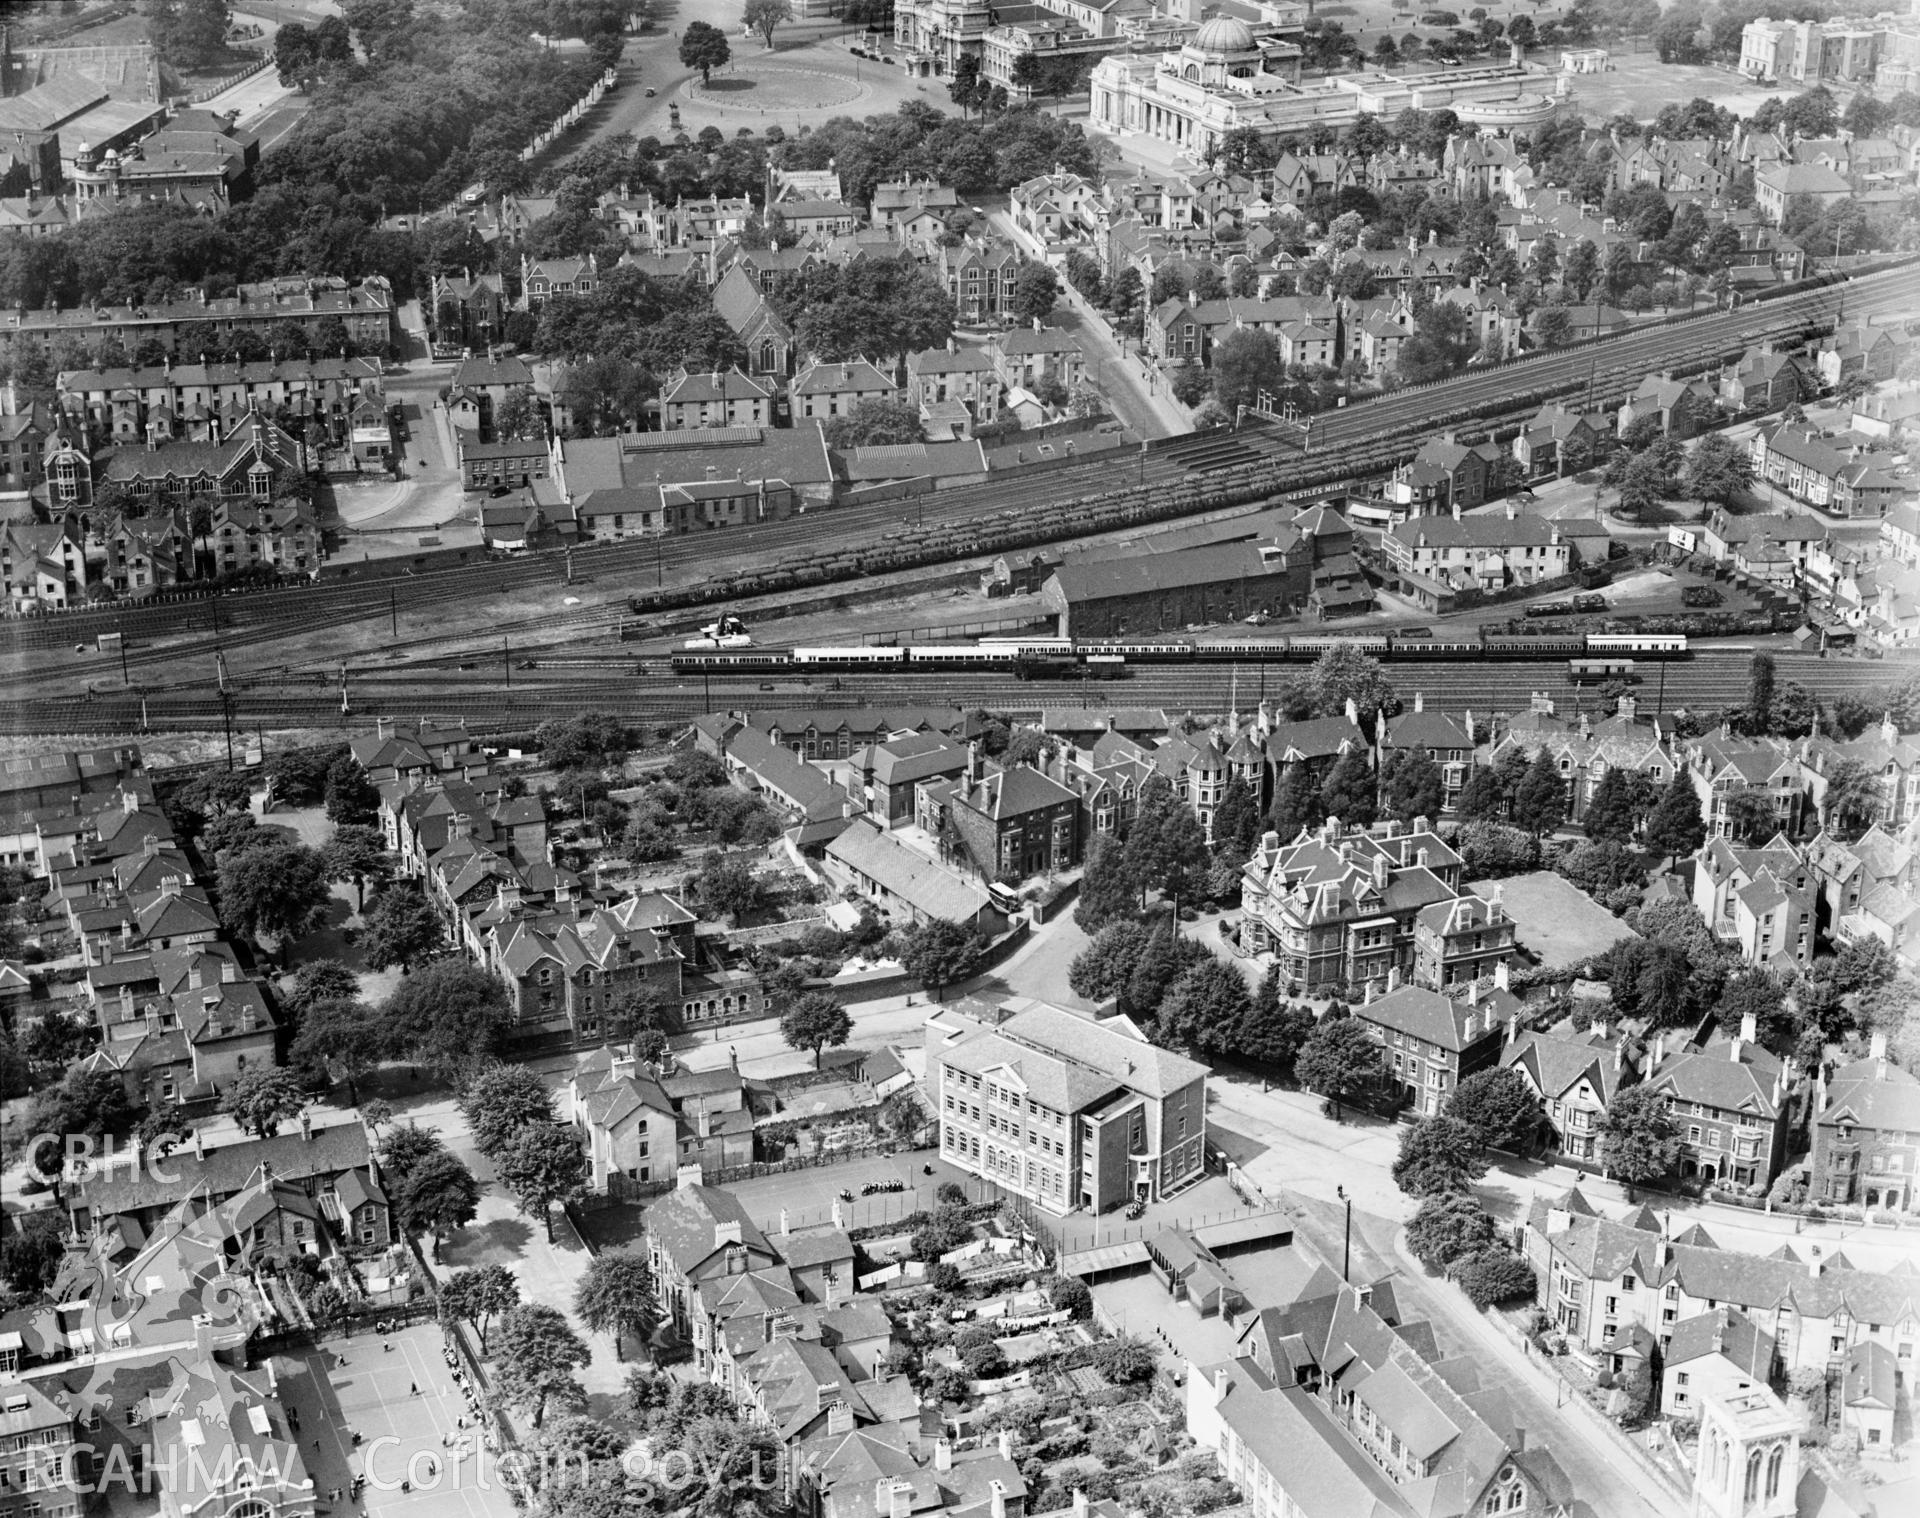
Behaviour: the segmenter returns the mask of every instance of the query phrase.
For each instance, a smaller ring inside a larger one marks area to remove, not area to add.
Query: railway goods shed
[[[1199,544],[1169,552],[1140,552],[1131,545],[1116,552],[1072,556],[1053,573],[1042,588],[1042,605],[1057,617],[1060,636],[1078,639],[1127,636],[1175,631],[1192,625],[1239,621],[1255,615],[1276,616],[1305,609],[1317,581],[1352,565],[1352,531],[1343,517],[1329,509],[1317,508],[1243,541]]]

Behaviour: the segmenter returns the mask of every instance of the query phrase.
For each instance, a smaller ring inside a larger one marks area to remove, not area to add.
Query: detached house
[[[1505,988],[1504,966],[1512,951],[1510,923],[1492,989],[1484,991],[1478,982],[1441,991],[1413,985],[1400,986],[1398,970],[1389,971],[1386,994],[1373,996],[1370,982],[1366,1003],[1350,1010],[1383,1049],[1388,1066],[1415,1114],[1437,1116],[1452,1091],[1468,1076],[1499,1065],[1507,1019],[1519,1010],[1520,1001]],[[1444,911],[1456,903],[1441,903],[1425,911]]]
[[[1071,392],[1085,380],[1087,357],[1077,337],[1061,328],[1047,328],[1036,320],[1032,328],[1018,328],[995,334],[988,346],[1002,383],[1009,388],[1017,386],[1030,390],[1048,380],[1056,380]]]
[[[1553,1147],[1572,1160],[1594,1162],[1599,1156],[1599,1124],[1617,1092],[1638,1077],[1637,1063],[1627,1058],[1628,1036],[1612,1029],[1606,1020],[1596,1020],[1585,1033],[1530,1030],[1515,1037],[1518,1028],[1512,1027],[1500,1063],[1516,1072],[1542,1101]]]
[[[1920,1078],[1888,1062],[1886,1033],[1874,1032],[1867,1058],[1842,1064],[1829,1075],[1820,1070],[1810,1121],[1812,1138],[1810,1198],[1895,1213],[1920,1211]]]
[[[529,311],[537,311],[553,297],[576,298],[588,296],[599,286],[596,256],[590,253],[582,258],[533,259],[523,254],[521,262],[522,306]]]
[[[1720,383],[1720,401],[1740,412],[1763,412],[1781,409],[1801,399],[1803,382],[1798,365],[1791,355],[1780,352],[1769,342],[1748,351],[1734,367],[1722,372]]]

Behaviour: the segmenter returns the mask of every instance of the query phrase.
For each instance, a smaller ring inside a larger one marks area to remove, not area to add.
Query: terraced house
[[[1204,1174],[1206,1066],[1151,1044],[1125,1017],[1099,1022],[1043,1003],[1031,1002],[993,1028],[945,1008],[927,1023],[926,1090],[941,1118],[943,1159],[1023,1196],[1049,1212],[1103,1211],[1133,1200],[1157,1200],[1185,1189]]]
[[[1697,1224],[1672,1237],[1652,1209],[1641,1206],[1617,1221],[1603,1215],[1576,1189],[1556,1198],[1537,1198],[1520,1229],[1522,1251],[1535,1269],[1539,1304],[1590,1362],[1623,1331],[1638,1327],[1665,1346],[1679,1323],[1726,1306],[1738,1309],[1774,1340],[1783,1371],[1837,1369],[1854,1346],[1872,1342],[1890,1350],[1904,1374],[1911,1377],[1920,1336],[1920,1283],[1907,1273],[1859,1271],[1834,1247],[1797,1240],[1766,1256],[1720,1248],[1706,1229]]]
[[[1247,1497],[1247,1510],[1261,1518],[1353,1518],[1357,1515],[1419,1514],[1424,1518],[1480,1518],[1484,1515],[1557,1518],[1577,1509],[1570,1481],[1550,1452],[1519,1425],[1508,1397],[1469,1358],[1441,1359],[1430,1324],[1403,1320],[1390,1280],[1350,1289],[1323,1268],[1306,1282],[1294,1300],[1251,1316],[1240,1331],[1235,1357],[1211,1366],[1186,1365],[1186,1426],[1197,1445],[1218,1451],[1223,1472]]]

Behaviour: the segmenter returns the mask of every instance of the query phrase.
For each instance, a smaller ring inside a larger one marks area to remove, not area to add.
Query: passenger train
[[[765,675],[784,673],[1003,669],[1023,679],[1081,675],[1097,678],[1123,676],[1128,666],[1213,662],[1311,662],[1332,648],[1349,648],[1385,661],[1610,661],[1630,667],[1633,659],[1662,660],[1688,657],[1688,639],[1682,634],[1489,635],[1471,640],[1384,633],[1307,635],[1243,641],[1015,639],[943,644],[733,649],[689,646],[671,655],[676,673]]]

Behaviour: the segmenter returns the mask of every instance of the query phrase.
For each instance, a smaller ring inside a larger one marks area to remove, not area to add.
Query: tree
[[[1751,655],[1749,665],[1749,687],[1744,719],[1747,732],[1765,733],[1771,712],[1776,676],[1776,666],[1772,655],[1760,650]]]
[[[150,35],[163,61],[175,69],[185,71],[220,62],[228,54],[225,39],[231,23],[227,0],[156,0],[148,7]]]
[[[1572,340],[1574,334],[1572,318],[1566,308],[1557,304],[1539,306],[1528,322],[1536,347],[1549,348],[1563,346]]]
[[[1377,715],[1384,712],[1390,715],[1399,708],[1399,700],[1378,659],[1344,644],[1323,652],[1307,672],[1307,686],[1311,694],[1312,710],[1302,715],[1339,716],[1353,706],[1353,719],[1364,734],[1371,734],[1375,728]]]
[[[1827,826],[1844,838],[1853,840],[1882,818],[1886,809],[1886,792],[1884,779],[1859,759],[1842,756],[1826,769],[1822,812]]]
[[[68,1070],[56,1086],[38,1093],[28,1113],[27,1131],[35,1136],[25,1155],[31,1165],[37,1165],[43,1176],[58,1175],[65,1161],[59,1152],[37,1152],[33,1146],[51,1147],[39,1137],[61,1140],[80,1135],[96,1139],[108,1134],[124,1134],[135,1128],[141,1120],[141,1109],[128,1098],[121,1075],[116,1070],[75,1068]]]
[[[1480,1071],[1461,1080],[1446,1102],[1443,1115],[1461,1122],[1479,1145],[1523,1154],[1532,1147],[1546,1118],[1541,1099],[1514,1068],[1503,1066]]]
[[[504,1405],[532,1413],[533,1427],[541,1428],[548,1403],[555,1400],[571,1400],[580,1394],[573,1374],[591,1360],[590,1351],[558,1309],[540,1302],[511,1307],[501,1318],[492,1358],[495,1370],[494,1388]]]
[[[1424,1119],[1403,1132],[1399,1151],[1391,1169],[1394,1181],[1405,1194],[1424,1197],[1442,1191],[1465,1191],[1487,1169],[1475,1131],[1458,1119],[1443,1115]]]
[[[274,38],[274,60],[279,80],[284,86],[304,89],[311,81],[318,66],[318,52],[311,32],[303,23],[290,22],[281,25]]]
[[[748,865],[741,861],[715,856],[695,880],[695,896],[708,910],[727,919],[738,927],[742,918],[759,907],[764,899],[764,890]]]
[[[1667,855],[1675,863],[1681,855],[1691,855],[1704,844],[1706,831],[1699,800],[1685,768],[1678,768],[1647,820],[1647,843],[1655,852]]]
[[[0,1241],[0,1277],[14,1293],[31,1300],[51,1289],[57,1279],[65,1248],[64,1214],[57,1210],[41,1209],[15,1215],[14,1227]]]
[[[281,1007],[297,1025],[304,1017],[308,1008],[321,1001],[358,999],[361,987],[358,974],[338,961],[325,958],[305,961],[295,970],[291,986],[281,990],[279,998]]]
[[[1443,778],[1437,765],[1423,749],[1399,748],[1391,751],[1382,767],[1380,788],[1382,801],[1387,814],[1402,821],[1420,817],[1431,819],[1439,816],[1444,800]]]
[[[813,992],[797,997],[781,1016],[779,1023],[782,1038],[790,1048],[811,1050],[818,1069],[823,1048],[845,1046],[852,1031],[852,1021],[844,1006],[833,995],[823,992]]]
[[[500,1181],[514,1194],[523,1212],[541,1218],[549,1241],[553,1240],[552,1206],[579,1193],[586,1180],[586,1157],[571,1126],[540,1122],[521,1129],[494,1160]]]
[[[268,934],[278,941],[283,955],[290,952],[293,942],[320,924],[331,896],[320,852],[302,845],[275,841],[226,856],[219,865],[217,879],[222,921],[256,941]]]
[[[340,745],[313,745],[281,751],[270,758],[265,765],[268,805],[308,806],[324,801],[327,772],[344,750]]]
[[[1389,1079],[1384,1057],[1361,1023],[1352,1018],[1323,1016],[1304,1040],[1295,1062],[1295,1074],[1303,1086],[1337,1102],[1347,1102],[1373,1095]]]
[[[477,1150],[488,1158],[497,1160],[523,1131],[534,1125],[551,1125],[555,1120],[552,1095],[537,1073],[525,1066],[503,1064],[487,1069],[470,1082],[460,1100],[461,1111],[466,1118]]]
[[[1203,829],[1191,807],[1175,793],[1165,776],[1153,776],[1143,784],[1136,804],[1135,815],[1125,843],[1126,871],[1143,898],[1146,891],[1156,888],[1171,896],[1187,894],[1196,878],[1206,870],[1209,860]]]
[[[1582,824],[1590,839],[1626,843],[1630,841],[1640,820],[1640,808],[1627,772],[1618,768],[1608,768],[1593,791]]]
[[[1206,952],[1199,944],[1178,934],[1176,920],[1170,914],[1162,917],[1153,929],[1126,983],[1123,1004],[1129,1015],[1143,1019],[1156,1016],[1168,992],[1181,975]]]
[[[933,918],[902,933],[901,965],[940,1001],[946,987],[969,978],[973,974],[978,957],[978,941],[970,930],[943,919]]]
[[[1044,323],[1051,314],[1060,297],[1060,282],[1054,269],[1043,261],[1029,261],[1022,265],[1015,277],[1014,289],[1010,310],[1013,317],[1025,325]]]
[[[443,1150],[422,1160],[407,1172],[404,1183],[396,1188],[394,1201],[404,1233],[414,1237],[424,1233],[431,1236],[433,1259],[438,1260],[442,1236],[448,1231],[465,1226],[476,1217],[481,1192],[477,1180],[457,1156]]]
[[[745,25],[762,36],[765,47],[770,51],[773,47],[774,34],[778,27],[792,19],[791,8],[787,0],[746,0],[743,15]]]
[[[1289,1069],[1294,1065],[1303,1042],[1315,1025],[1311,1012],[1304,1007],[1292,1005],[1284,1001],[1281,968],[1277,964],[1270,967],[1250,1002],[1245,1018],[1232,1035],[1231,1051],[1247,1059],[1269,1062]]]
[[[298,1082],[290,1071],[282,1067],[264,1066],[242,1071],[234,1076],[221,1096],[221,1110],[263,1140],[277,1131],[279,1123],[298,1115],[305,1104],[305,1097]]]
[[[1151,1378],[1157,1366],[1157,1357],[1151,1346],[1140,1340],[1124,1334],[1113,1338],[1100,1340],[1093,1349],[1092,1364],[1106,1379],[1117,1385],[1137,1383]]]
[[[1136,920],[1120,919],[1109,923],[1098,931],[1086,948],[1077,955],[1069,967],[1069,985],[1075,995],[1092,1002],[1105,1001],[1120,994],[1145,948],[1149,937],[1147,929]]]
[[[1310,766],[1302,761],[1287,765],[1275,790],[1275,799],[1267,821],[1283,843],[1289,843],[1324,819],[1325,814],[1321,806],[1320,793]]]
[[[1748,489],[1753,479],[1751,458],[1748,451],[1723,434],[1711,433],[1698,438],[1689,452],[1681,477],[1681,486],[1687,497],[1706,503],[1724,505],[1731,503]]]
[[[906,403],[882,400],[865,400],[855,404],[846,414],[829,419],[825,428],[826,442],[834,449],[845,451],[860,447],[899,445],[917,443],[925,440],[918,407]]]
[[[690,21],[682,34],[677,56],[682,65],[701,71],[703,85],[710,85],[712,68],[725,66],[731,59],[730,45],[725,34],[707,22]]]
[[[345,1082],[349,1104],[357,1101],[357,1083],[385,1057],[387,1026],[373,1008],[355,999],[328,999],[307,1005],[299,1021],[299,1030],[290,1047],[289,1056],[295,1065],[324,1071],[331,1079]]]
[[[1754,970],[1732,976],[1726,983],[1714,1011],[1715,1018],[1721,1028],[1730,1034],[1741,1034],[1748,1018],[1752,1019],[1755,1038],[1765,1047],[1784,1056],[1791,1052],[1800,1030],[1799,1018],[1787,1006],[1787,986],[1776,976],[1764,970]]]
[[[1427,1194],[1407,1227],[1407,1247],[1430,1273],[1444,1273],[1456,1262],[1496,1243],[1496,1220],[1465,1190],[1441,1190]]]
[[[376,896],[372,910],[366,914],[360,944],[366,964],[375,971],[399,964],[404,974],[442,950],[445,940],[441,919],[415,882],[410,880],[390,884]]]
[[[1228,782],[1221,794],[1212,819],[1212,837],[1216,858],[1224,846],[1233,846],[1242,851],[1242,858],[1257,840],[1262,825],[1256,794],[1244,779],[1236,773]]]
[[[329,881],[351,881],[356,888],[357,909],[364,910],[366,886],[369,880],[382,882],[392,874],[394,862],[386,848],[384,835],[378,828],[354,824],[336,826],[332,836],[321,850],[322,866]]]
[[[461,961],[440,961],[404,978],[392,993],[384,1009],[397,1048],[442,1072],[451,1072],[499,1052],[511,1021],[505,991],[498,979]]]
[[[1236,966],[1209,953],[1185,970],[1172,984],[1160,1004],[1156,1037],[1159,1042],[1181,1044],[1206,1051],[1221,1052],[1232,1048],[1236,1033],[1245,1025],[1252,1003],[1245,977]]]
[[[1499,1303],[1532,1297],[1536,1289],[1536,1278],[1532,1267],[1520,1256],[1504,1246],[1494,1246],[1470,1255],[1456,1265],[1453,1275],[1463,1291],[1475,1306],[1483,1309]]]
[[[517,1279],[505,1265],[491,1264],[453,1273],[441,1288],[439,1306],[443,1317],[464,1318],[475,1326],[483,1355],[488,1352],[488,1320],[511,1311],[519,1305],[521,1298]]]
[[[1566,791],[1553,758],[1543,747],[1532,761],[1515,794],[1513,812],[1515,823],[1537,836],[1550,832],[1558,826],[1565,816]]]
[[[1376,816],[1374,775],[1364,747],[1356,746],[1339,758],[1327,774],[1320,793],[1320,815],[1338,819],[1347,825],[1363,827],[1371,823]]]
[[[617,1360],[623,1359],[622,1336],[629,1333],[643,1343],[650,1338],[658,1323],[653,1279],[644,1256],[628,1251],[616,1251],[597,1256],[589,1265],[575,1292],[575,1312],[591,1332],[607,1334],[613,1341]]]
[[[628,735],[624,725],[618,718],[605,713],[587,712],[564,718],[548,719],[535,730],[534,739],[546,763],[557,772],[585,769],[597,770],[623,762],[628,748]]]
[[[1647,1085],[1633,1085],[1617,1092],[1598,1122],[1601,1141],[1601,1159],[1607,1174],[1630,1186],[1649,1184],[1669,1174],[1678,1163],[1682,1146],[1681,1134],[1663,1095]]]
[[[1453,302],[1434,301],[1417,317],[1414,330],[1402,344],[1394,366],[1399,377],[1405,384],[1419,384],[1459,374],[1475,351],[1479,340],[1465,311]]]
[[[414,1169],[436,1155],[447,1152],[446,1147],[438,1132],[409,1122],[391,1126],[380,1149],[380,1159],[384,1178],[394,1189],[402,1188]]]
[[[1286,390],[1288,371],[1277,340],[1271,332],[1250,327],[1229,330],[1213,347],[1211,366],[1213,399],[1231,416],[1239,406],[1256,407],[1262,405],[1262,392],[1268,392],[1267,407],[1274,404],[1272,397]]]
[[[1727,793],[1724,806],[1728,834],[1741,845],[1752,847],[1764,844],[1780,830],[1771,793],[1764,788],[1743,785]]]
[[[350,754],[343,754],[328,768],[324,790],[324,804],[327,817],[337,824],[372,824],[376,819],[381,797],[365,771]]]

